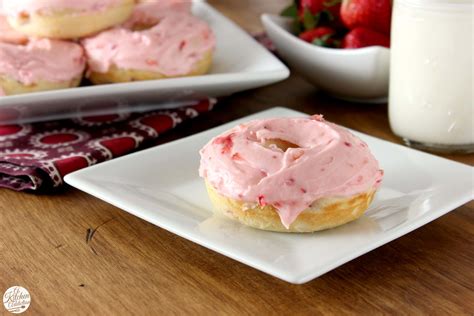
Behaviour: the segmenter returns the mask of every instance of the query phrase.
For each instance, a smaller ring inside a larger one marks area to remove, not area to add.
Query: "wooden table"
[[[359,258],[305,285],[291,285],[165,231],[75,189],[67,188],[56,195],[35,195],[0,190],[0,292],[13,285],[26,287],[32,296],[32,304],[26,314],[34,315],[113,314],[209,313],[216,314],[281,314],[286,313],[309,314],[391,313],[412,314],[474,314],[474,202],[470,203],[415,231]],[[308,113],[323,113],[326,118],[348,127],[394,142],[401,141],[390,132],[386,105],[350,104],[321,94],[296,74],[287,80],[272,86],[238,94],[222,101],[212,114],[205,115],[165,136],[161,141],[170,141],[273,106],[286,106]],[[210,2],[249,31],[261,30],[257,15],[264,11],[278,12],[287,1],[269,1],[216,0]],[[474,155],[448,157],[473,166]],[[89,230],[96,230],[91,241],[85,241]]]

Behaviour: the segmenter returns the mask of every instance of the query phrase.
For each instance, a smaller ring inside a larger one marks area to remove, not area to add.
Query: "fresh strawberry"
[[[342,0],[332,0],[333,4],[326,8],[327,12],[331,13],[330,14],[329,19],[329,25],[330,25],[338,29],[344,29],[345,27],[343,23],[340,15],[342,4],[341,5]],[[326,3],[329,5],[331,2],[328,0]]]
[[[319,26],[328,26],[334,28],[339,32],[345,28],[340,17],[341,6],[342,0],[293,0],[293,2],[281,12],[282,16],[288,17],[293,19],[293,26],[294,32],[298,34],[304,31],[311,30]]]
[[[367,28],[362,27],[358,27],[347,33],[343,40],[342,44],[342,48],[349,49],[356,48],[360,48],[370,46],[379,46],[390,47],[390,38],[386,35],[372,30]]]
[[[340,12],[341,4],[342,0],[300,0],[298,3],[298,14],[299,20],[303,23],[306,30],[312,29],[317,26],[331,24],[337,25],[341,25],[340,20]]]
[[[333,28],[322,26],[304,32],[299,35],[299,38],[305,41],[319,46],[330,47],[340,47],[340,41],[334,39],[336,32]]]
[[[346,27],[352,30],[358,27],[365,27],[384,34],[389,35],[390,31],[392,6],[392,0],[343,0],[341,8],[341,18]]]
[[[300,34],[299,37],[303,40],[311,43],[314,39],[319,39],[327,35],[331,36],[331,35],[335,34],[335,32],[332,28],[328,27],[318,27],[311,30],[306,31]]]
[[[298,13],[301,19],[302,17],[303,19],[304,11],[306,9],[314,15],[318,13],[324,9],[324,8],[323,4],[324,0],[300,0],[299,2]]]
[[[342,0],[300,0],[298,10],[299,16],[301,19],[304,18],[304,12],[306,8],[310,13],[314,15],[326,10],[332,14],[334,18],[339,18],[341,5]]]

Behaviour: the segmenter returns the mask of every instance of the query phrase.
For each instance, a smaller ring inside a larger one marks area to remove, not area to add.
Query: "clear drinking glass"
[[[473,68],[474,0],[394,0],[391,45],[391,63],[389,113],[391,128],[396,134],[403,138],[407,145],[427,150],[449,152],[474,152],[474,107]]]

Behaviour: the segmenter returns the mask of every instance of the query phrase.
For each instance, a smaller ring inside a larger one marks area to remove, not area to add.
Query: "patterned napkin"
[[[177,109],[144,113],[133,113],[77,118],[79,119],[16,125],[0,125],[0,187],[10,188],[19,191],[50,191],[60,187],[63,183],[63,177],[69,173],[86,167],[130,153],[146,145],[163,133],[186,121],[212,109],[215,99],[205,99]]]
[[[260,32],[262,33],[257,33],[253,35],[254,39],[260,43],[260,44],[266,48],[271,52],[278,56],[275,45],[274,44],[268,36],[266,32]]]

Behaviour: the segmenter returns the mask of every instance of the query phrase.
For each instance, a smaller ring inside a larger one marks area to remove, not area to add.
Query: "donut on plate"
[[[215,40],[213,32],[205,22],[185,12],[173,11],[163,17],[157,18],[157,23],[149,27],[148,23],[153,20],[154,16],[148,16],[148,19],[136,20],[123,26],[102,32],[95,36],[81,40],[87,55],[89,68],[88,77],[95,84],[113,83],[201,75],[207,73],[211,66]]]
[[[9,24],[16,30],[30,36],[44,37],[60,39],[72,39],[90,35],[110,27],[124,22],[129,18],[133,10],[135,4],[134,0],[3,0],[4,12],[8,17]]]
[[[82,78],[85,67],[85,57],[84,52],[81,46],[75,43],[63,41],[46,39],[28,39],[8,29],[4,22],[4,18],[0,15],[0,29],[2,32],[0,38],[0,95],[11,95],[34,92],[67,88],[78,86]]]
[[[211,140],[201,151],[200,176],[205,179],[206,186],[215,211],[249,226],[260,229],[283,232],[312,232],[338,226],[359,218],[369,206],[382,179],[383,171],[365,143],[344,128],[326,121],[320,115],[306,118],[280,118],[254,121],[240,125]]]

